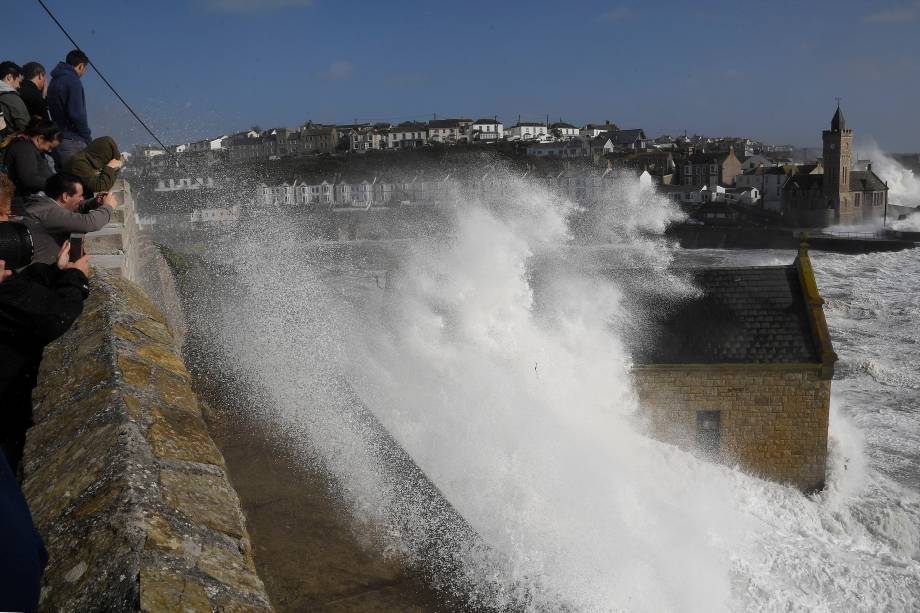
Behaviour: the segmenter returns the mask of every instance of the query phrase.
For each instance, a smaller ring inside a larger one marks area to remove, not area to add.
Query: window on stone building
[[[720,425],[721,419],[721,411],[697,411],[697,448],[705,454],[714,458],[719,456],[721,443],[721,429]]]

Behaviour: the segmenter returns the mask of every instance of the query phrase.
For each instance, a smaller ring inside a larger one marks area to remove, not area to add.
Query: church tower
[[[830,130],[823,131],[823,157],[824,173],[823,190],[828,208],[835,208],[838,213],[838,222],[847,217],[850,211],[850,180],[851,162],[852,130],[846,128],[844,117],[838,101],[838,105],[831,122]]]

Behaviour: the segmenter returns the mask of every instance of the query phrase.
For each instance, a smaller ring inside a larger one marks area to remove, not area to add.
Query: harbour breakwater
[[[871,232],[829,233],[818,230],[800,230],[780,228],[748,228],[676,224],[668,229],[666,235],[685,249],[796,249],[805,237],[811,250],[856,254],[899,251],[916,247],[918,243],[917,238],[910,233],[896,232],[875,233]]]
[[[154,247],[137,234],[133,222],[130,187],[126,184],[122,196],[125,224],[113,223],[102,242],[87,241],[95,270],[84,312],[71,329],[46,350],[34,396],[34,427],[27,432],[23,489],[49,554],[40,603],[41,611],[273,611],[254,566],[250,541],[237,494],[229,481],[224,458],[210,437],[173,329],[183,335],[168,268]],[[162,308],[154,305],[151,296],[158,297]],[[132,277],[151,289],[149,294]]]

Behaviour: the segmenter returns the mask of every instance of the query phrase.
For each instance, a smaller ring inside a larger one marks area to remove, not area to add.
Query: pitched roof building
[[[653,436],[721,462],[733,464],[762,477],[791,484],[807,492],[823,488],[825,478],[830,394],[835,357],[807,249],[804,244],[792,265],[750,268],[712,268],[688,272],[700,293],[660,306],[648,329],[636,336],[633,373],[639,398]]]
[[[881,219],[887,206],[888,187],[871,169],[871,164],[866,171],[852,171],[852,130],[847,127],[842,111],[838,105],[828,130],[822,131],[824,174],[806,175],[808,179],[798,176],[794,177],[785,184],[783,192],[783,213],[792,225],[808,227],[824,227],[837,224],[857,225]]]

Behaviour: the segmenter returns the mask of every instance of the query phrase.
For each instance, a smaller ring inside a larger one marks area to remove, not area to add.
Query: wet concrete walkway
[[[255,564],[277,612],[419,612],[448,611],[434,593],[399,564],[367,549],[355,532],[347,513],[336,500],[326,476],[294,459],[279,434],[235,411],[210,409],[208,419],[212,436],[224,455],[231,481],[240,496],[252,542]]]

